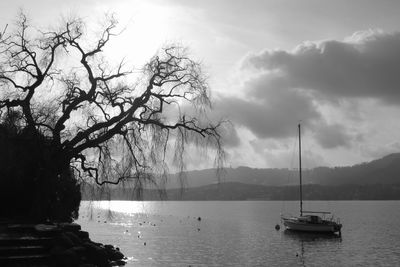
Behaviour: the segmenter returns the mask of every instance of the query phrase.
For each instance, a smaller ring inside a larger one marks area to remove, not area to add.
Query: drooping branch
[[[27,127],[33,127],[37,126],[32,111],[32,99],[35,94],[37,89],[42,86],[45,80],[51,78],[50,70],[53,65],[57,48],[64,45],[65,41],[62,38],[67,32],[54,33],[40,38],[34,38],[30,39],[28,35],[29,27],[26,16],[20,13],[20,18],[17,24],[17,31],[4,39],[0,43],[0,50],[1,52],[0,59],[2,66],[0,70],[0,85],[4,86],[6,90],[10,91],[18,97],[13,99],[0,97],[0,108],[7,107],[5,108],[21,107],[26,121]],[[46,43],[46,46],[41,46],[40,43]]]

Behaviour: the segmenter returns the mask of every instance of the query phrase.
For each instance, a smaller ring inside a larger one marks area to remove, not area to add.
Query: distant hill
[[[356,165],[349,167],[340,167],[330,168],[322,167],[314,169],[310,172],[310,177],[313,177],[313,183],[324,185],[356,184],[364,185],[369,184],[400,184],[400,152],[395,154],[391,154],[380,159],[374,160],[370,162]]]
[[[367,163],[363,163],[347,167],[320,167],[308,170],[303,170],[304,184],[333,185],[356,184],[360,185],[377,184],[400,184],[400,153],[395,153]],[[270,168],[262,169],[244,167],[236,168],[225,168],[220,178],[217,177],[215,169],[210,169],[191,171],[185,173],[188,187],[196,187],[203,186],[220,182],[235,182],[247,184],[270,186],[295,185],[298,183],[298,175],[297,171],[286,169],[274,169]],[[171,175],[167,188],[176,188],[180,186],[177,182],[177,175]]]
[[[167,191],[160,195],[160,191],[147,189],[142,193],[145,200],[153,200],[165,199],[172,200],[247,200],[251,199],[274,200],[286,199],[294,200],[299,198],[298,181],[298,172],[286,169],[255,169],[246,167],[226,168],[222,177],[218,179],[214,169],[210,169],[186,172],[187,182],[183,189],[177,181],[177,175],[171,175],[168,186],[166,187]],[[304,199],[315,200],[348,200],[357,199],[361,200],[394,199],[400,199],[400,153],[389,155],[377,160],[348,167],[338,167],[334,168],[322,167],[303,171],[303,189]],[[138,196],[128,187],[112,186],[108,188],[98,188],[88,185],[82,188],[82,199],[110,199],[131,200]]]
[[[299,200],[299,186],[266,186],[237,183],[222,183],[192,188],[188,188],[182,191],[178,189],[171,189],[167,190],[165,195],[160,196],[159,192],[155,190],[145,190],[143,193],[143,200],[243,200]],[[303,200],[400,200],[400,185],[346,185],[332,186],[310,185],[305,185],[303,188]],[[83,199],[110,200],[108,199],[121,200],[134,200],[134,191],[127,189],[123,189],[114,187],[106,193],[101,194],[99,191],[95,196],[88,194],[89,190],[83,193]]]
[[[265,186],[236,183],[223,183],[194,188],[189,188],[181,194],[178,190],[168,190],[167,195],[169,200],[299,200],[299,186]],[[303,199],[306,200],[400,200],[400,185],[379,185],[371,184],[369,185],[345,185],[333,186],[307,185],[303,186]]]
[[[235,182],[247,184],[268,185],[268,186],[279,185],[290,183],[294,183],[294,179],[290,182],[289,177],[294,175],[294,172],[287,169],[261,169],[245,167],[239,167],[237,168],[227,168],[223,169],[219,178],[216,173],[216,169],[212,169],[198,170],[185,172],[188,187],[196,187],[223,182]],[[170,176],[168,187],[171,188],[176,188],[180,186],[178,182],[177,174]]]

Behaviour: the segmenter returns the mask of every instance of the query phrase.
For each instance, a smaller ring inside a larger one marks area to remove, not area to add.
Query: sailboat
[[[341,234],[342,225],[338,219],[334,219],[333,215],[329,212],[323,211],[303,211],[302,186],[302,182],[301,141],[301,126],[299,123],[298,127],[299,149],[299,176],[300,184],[299,188],[300,196],[300,216],[288,216],[282,215],[281,218],[283,224],[287,230],[306,232],[325,233],[329,233],[333,234],[337,233]],[[329,216],[331,218],[325,218]]]

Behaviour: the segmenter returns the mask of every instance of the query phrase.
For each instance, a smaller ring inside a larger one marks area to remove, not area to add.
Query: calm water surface
[[[333,211],[343,224],[342,238],[335,238],[323,236],[294,234],[275,230],[275,225],[279,223],[280,213],[298,214],[298,202],[264,201],[235,201],[217,202],[211,201],[187,202],[162,202],[112,201],[110,202],[83,202],[81,206],[79,222],[84,230],[89,231],[92,240],[118,246],[129,259],[127,266],[400,266],[400,201],[311,201],[304,204],[307,210],[325,210]]]

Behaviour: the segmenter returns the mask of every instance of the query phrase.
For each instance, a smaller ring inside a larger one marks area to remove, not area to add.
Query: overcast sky
[[[261,168],[274,167],[289,167],[293,158],[297,123],[301,120],[304,131],[304,160],[306,167],[351,165],[371,160],[400,150],[400,1],[344,0],[327,1],[317,0],[245,0],[204,0],[200,1],[180,0],[148,0],[144,1],[126,0],[74,0],[70,1],[44,0],[28,1],[0,1],[0,29],[8,23],[12,23],[21,7],[28,15],[34,25],[53,25],[63,16],[79,15],[94,23],[105,12],[115,12],[121,23],[126,29],[114,43],[108,54],[114,58],[127,57],[132,64],[140,64],[164,44],[170,42],[179,42],[190,47],[192,56],[202,61],[209,76],[214,104],[214,116],[228,118],[234,126],[226,135],[227,165],[234,167],[242,165]],[[190,160],[200,162],[192,156]]]

